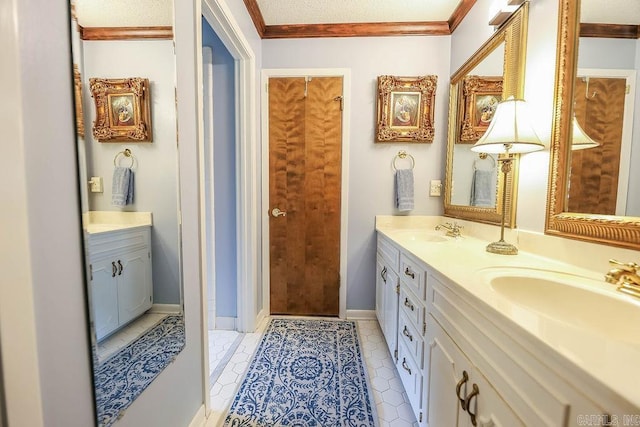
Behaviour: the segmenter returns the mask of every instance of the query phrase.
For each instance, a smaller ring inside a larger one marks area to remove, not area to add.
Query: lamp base
[[[499,254],[504,255],[515,255],[518,253],[518,249],[515,245],[508,243],[503,240],[499,240],[501,241],[494,242],[487,245],[486,250],[487,252]]]

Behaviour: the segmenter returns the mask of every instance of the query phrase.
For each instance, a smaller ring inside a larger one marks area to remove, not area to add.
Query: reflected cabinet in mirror
[[[175,63],[173,41],[173,0],[143,0],[132,3],[98,2],[87,0],[74,0],[71,5],[72,50],[76,103],[77,144],[82,216],[86,269],[86,291],[91,333],[97,426],[109,426],[116,422],[126,409],[179,353],[185,344],[182,298],[180,247],[180,230],[178,214],[178,162],[175,99]]]
[[[496,224],[501,224],[502,203],[506,204],[507,213],[504,225],[515,228],[515,218],[517,171],[517,156],[514,162],[513,172],[507,176],[506,195],[502,196],[504,174],[500,174],[499,155],[472,152],[471,148],[488,128],[498,103],[509,96],[522,97],[524,78],[524,55],[526,51],[526,25],[528,17],[528,3],[526,3],[452,75],[450,85],[449,125],[445,185],[444,215],[452,217]]]
[[[640,169],[632,166],[640,164],[640,123],[634,111],[638,94],[636,81],[640,59],[640,42],[638,35],[640,20],[640,8],[630,3],[606,2],[606,13],[598,8],[605,7],[605,3],[593,0],[560,0],[554,118],[551,146],[550,181],[547,208],[546,233],[566,237],[631,248],[640,249]]]

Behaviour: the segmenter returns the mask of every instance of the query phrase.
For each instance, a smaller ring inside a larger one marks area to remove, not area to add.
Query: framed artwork
[[[470,75],[464,78],[462,83],[460,134],[457,143],[475,143],[486,131],[492,119],[498,104],[502,99],[503,85],[503,80],[502,76],[494,77],[476,76]]]
[[[437,82],[437,76],[400,77],[384,75],[378,77],[376,142],[401,142],[432,143],[434,136],[434,107]]]
[[[93,124],[93,136],[100,142],[152,142],[152,132],[150,110],[150,101],[149,80],[145,78],[135,78],[113,79],[90,78],[90,90],[95,102],[96,112],[96,118]]]
[[[74,82],[74,94],[75,104],[76,124],[76,128],[77,136],[81,138],[85,138],[85,131],[83,114],[82,93],[82,86],[81,75],[77,64],[73,64]]]

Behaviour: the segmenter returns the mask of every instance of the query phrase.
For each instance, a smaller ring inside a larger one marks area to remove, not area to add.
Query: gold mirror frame
[[[574,83],[577,70],[577,59],[579,35],[580,2],[575,0],[559,0],[559,20],[557,50],[557,62],[554,97],[554,112],[550,152],[549,190],[548,195],[545,234],[640,250],[640,218],[609,215],[598,215],[566,212],[567,182],[569,178],[570,144],[572,125],[571,117],[573,113]]]
[[[522,99],[524,92],[524,75],[526,56],[526,43],[528,16],[528,1],[509,18],[503,26],[491,36],[451,77],[450,86],[449,119],[446,166],[445,171],[445,187],[444,212],[445,216],[498,225],[502,222],[502,202],[507,204],[506,227],[514,228],[516,224],[516,208],[518,172],[518,155],[515,155],[512,172],[508,174],[506,194],[502,197],[502,186],[503,174],[498,174],[496,206],[492,208],[461,205],[455,205],[451,203],[452,194],[454,150],[463,113],[461,102],[460,86],[465,76],[471,72],[479,63],[493,52],[500,44],[504,43],[503,90],[503,99],[512,96]]]

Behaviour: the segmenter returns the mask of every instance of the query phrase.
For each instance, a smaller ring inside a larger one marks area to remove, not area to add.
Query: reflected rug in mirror
[[[372,406],[371,390],[366,372],[355,322],[338,320],[277,319],[271,320],[247,371],[246,375],[232,404],[224,423],[224,427],[257,426],[353,426],[368,427],[377,425],[377,419]]]
[[[184,319],[182,315],[170,315],[134,341],[101,363],[96,365],[94,375],[98,423],[99,427],[111,426],[123,415],[123,411],[138,397],[166,366],[170,364],[185,346]]]

